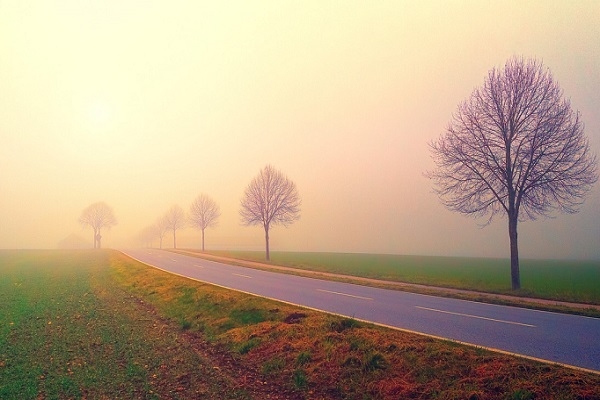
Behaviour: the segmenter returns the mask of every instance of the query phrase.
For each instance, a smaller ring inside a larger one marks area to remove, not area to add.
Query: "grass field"
[[[190,398],[199,393],[220,393],[221,398],[238,399],[243,394],[229,383],[216,377],[211,366],[206,364],[186,343],[179,340],[177,331],[170,330],[158,319],[142,314],[129,293],[116,286],[111,274],[109,252],[77,251],[0,251],[0,399],[131,399],[152,399],[175,398]],[[197,385],[192,389],[180,390],[182,376],[189,380],[190,385]]]
[[[146,266],[111,250],[91,251],[0,251],[0,399],[184,399],[193,398],[216,399],[510,399],[600,399],[600,375],[563,368],[370,325],[219,288],[169,274]]]
[[[271,263],[308,270],[403,282],[504,294],[513,294],[555,300],[595,304],[600,304],[600,260],[579,261],[559,260],[521,260],[521,276],[522,290],[515,292],[511,290],[510,261],[502,259],[390,255],[351,253],[312,253],[290,252],[271,252]],[[211,251],[212,254],[255,261],[264,261],[264,252],[220,251]]]

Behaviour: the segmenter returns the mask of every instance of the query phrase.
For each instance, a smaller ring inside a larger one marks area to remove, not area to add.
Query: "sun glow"
[[[107,124],[111,120],[112,114],[112,110],[106,102],[102,101],[96,101],[89,106],[88,112],[90,121],[96,126],[100,127]]]

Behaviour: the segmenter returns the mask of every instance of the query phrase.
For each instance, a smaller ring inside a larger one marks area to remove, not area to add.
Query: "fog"
[[[196,196],[205,192],[222,208],[218,227],[206,230],[206,249],[262,250],[262,228],[241,226],[238,211],[243,190],[264,165],[271,164],[295,182],[302,200],[301,218],[288,228],[274,227],[270,233],[272,251],[320,251],[508,257],[507,219],[499,218],[483,229],[484,222],[448,211],[442,206],[423,173],[434,167],[427,144],[443,133],[459,103],[483,82],[488,71],[515,55],[541,59],[580,113],[594,153],[600,154],[600,2],[476,2],[240,2],[132,1],[110,2],[72,0],[28,2],[0,1],[0,248],[52,248],[80,237],[92,247],[92,232],[77,223],[83,208],[102,200],[112,207],[119,224],[103,234],[103,247],[137,246],[137,234],[175,204],[187,211]],[[579,213],[519,224],[520,255],[524,258],[600,258],[600,186],[596,184]],[[201,247],[201,233],[188,227],[177,234],[178,247]],[[165,247],[172,247],[172,236],[165,235]]]

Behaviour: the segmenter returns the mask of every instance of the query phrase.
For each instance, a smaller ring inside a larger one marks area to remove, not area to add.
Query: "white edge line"
[[[316,289],[317,291],[334,294],[354,298],[366,300],[373,300],[373,298],[366,297],[362,296],[355,295],[339,292],[322,289]]]
[[[415,308],[435,312],[453,315],[465,317],[485,320],[495,322],[522,326],[535,328],[537,326],[530,324],[520,322],[503,320],[480,316],[469,314],[455,312],[425,307],[419,306],[415,306]]]
[[[127,254],[120,250],[117,251],[132,259],[150,267],[178,276],[195,281],[230,290],[290,305],[310,310],[340,317],[349,318],[365,323],[383,327],[402,332],[409,333],[438,340],[455,343],[478,349],[481,349],[501,354],[534,361],[563,367],[584,372],[600,375],[600,370],[595,370],[559,362],[511,352],[491,347],[478,345],[453,339],[443,337],[424,333],[404,328],[395,327],[390,325],[370,321],[342,314],[324,310],[278,299],[259,295],[245,291],[228,287],[175,273],[147,263]]]

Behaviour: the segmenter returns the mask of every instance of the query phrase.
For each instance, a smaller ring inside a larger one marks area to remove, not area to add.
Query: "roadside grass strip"
[[[446,257],[381,254],[349,253],[287,252],[271,252],[271,262],[265,262],[263,252],[249,251],[210,251],[208,254],[326,273],[330,273],[384,280],[499,294],[506,294],[527,297],[534,297],[552,300],[600,305],[600,264],[600,260],[557,260],[525,259],[521,260],[521,273],[522,289],[516,292],[511,289],[510,272],[510,260],[490,258]]]
[[[177,321],[189,321],[189,331],[200,335],[216,346],[227,348],[241,364],[244,371],[253,371],[270,386],[300,394],[295,397],[288,393],[288,398],[363,399],[463,399],[496,399],[517,398],[522,394],[539,398],[600,398],[600,376],[444,341],[375,326],[347,318],[338,317],[224,289],[166,273],[132,261],[119,261],[129,266],[120,268],[118,281],[134,290],[135,294],[158,306],[162,313]]]

